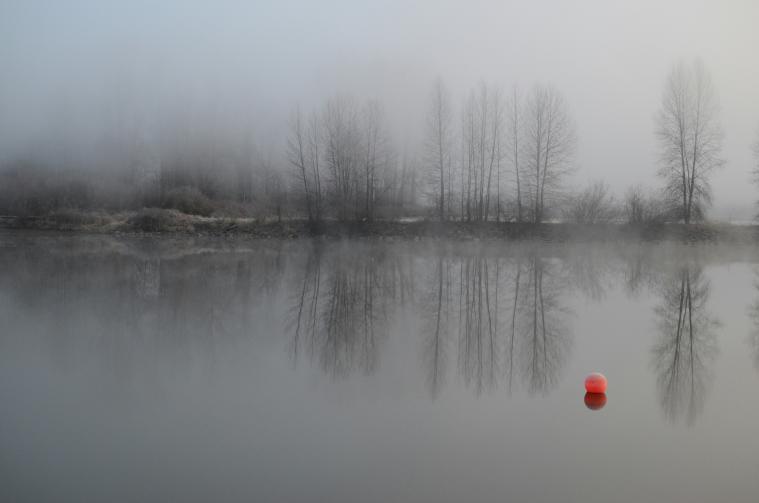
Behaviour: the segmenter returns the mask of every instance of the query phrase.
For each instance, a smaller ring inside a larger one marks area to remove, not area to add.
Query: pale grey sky
[[[679,59],[701,58],[712,73],[720,97],[726,167],[712,178],[716,205],[750,208],[759,195],[759,189],[750,184],[751,148],[759,126],[759,3],[755,0],[700,0],[468,1],[425,0],[421,1],[207,1],[1,0],[0,15],[0,158],[57,135],[86,146],[92,143],[110,106],[126,107],[156,122],[176,115],[212,118],[222,127],[253,126],[261,144],[282,145],[284,119],[297,100],[307,106],[337,92],[381,98],[399,142],[417,143],[430,86],[436,74],[443,77],[458,102],[469,88],[483,80],[507,88],[516,82],[525,89],[536,81],[553,83],[566,97],[576,121],[579,140],[575,184],[603,177],[618,193],[631,183],[657,184],[654,121],[668,67]]]

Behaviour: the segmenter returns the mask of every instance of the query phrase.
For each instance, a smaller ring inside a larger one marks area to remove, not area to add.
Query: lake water
[[[601,244],[398,242],[377,241],[215,241],[0,233],[0,501],[274,501],[278,502],[533,501],[591,502],[696,501],[756,502],[759,497],[759,331],[758,248],[747,246],[607,243]],[[587,408],[582,379],[593,370],[603,372],[610,380],[604,408]]]

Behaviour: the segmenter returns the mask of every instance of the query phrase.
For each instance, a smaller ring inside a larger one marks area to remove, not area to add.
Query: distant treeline
[[[621,200],[613,198],[606,182],[597,181],[580,190],[570,190],[566,179],[574,170],[575,126],[564,97],[554,86],[536,85],[524,94],[514,88],[509,93],[481,83],[468,94],[457,111],[442,79],[432,85],[425,122],[425,140],[415,148],[399,148],[391,138],[381,103],[338,95],[309,111],[294,107],[280,153],[263,155],[248,137],[208,126],[177,124],[161,132],[161,148],[153,148],[139,124],[121,125],[104,137],[98,157],[82,164],[65,153],[45,159],[31,155],[4,161],[0,169],[0,215],[46,216],[61,210],[123,212],[148,207],[174,209],[192,215],[292,219],[357,221],[418,216],[442,220],[540,222],[553,219],[583,223],[622,221],[636,223],[701,220],[710,201],[709,172],[723,164],[716,95],[707,71],[698,63],[675,65],[668,76],[659,113],[656,134],[660,144],[659,174],[664,184],[658,188],[630,187]]]

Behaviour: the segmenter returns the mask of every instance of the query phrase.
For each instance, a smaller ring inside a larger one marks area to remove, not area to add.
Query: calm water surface
[[[530,501],[592,502],[695,501],[756,502],[759,498],[759,308],[757,248],[710,245],[622,244],[471,243],[354,241],[190,241],[0,233],[0,501],[275,501],[279,502]],[[583,378],[591,371],[601,371],[610,379],[606,406],[592,411],[584,403]]]

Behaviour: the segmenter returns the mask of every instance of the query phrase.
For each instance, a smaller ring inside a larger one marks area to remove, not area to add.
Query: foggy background
[[[751,148],[759,126],[759,65],[757,61],[759,5],[756,1],[587,1],[453,2],[434,0],[412,2],[302,1],[132,1],[128,2],[3,0],[0,4],[0,161],[33,154],[52,158],[96,156],[103,137],[122,116],[130,115],[150,142],[166,126],[200,123],[219,134],[248,135],[260,151],[275,160],[283,158],[287,119],[297,102],[304,108],[317,107],[326,98],[340,93],[381,100],[395,143],[402,149],[420,148],[431,87],[435,77],[441,76],[450,90],[457,124],[460,105],[469,90],[482,81],[509,90],[514,83],[526,91],[536,82],[552,83],[563,93],[576,124],[578,142],[572,186],[604,178],[618,196],[633,183],[658,186],[655,119],[667,73],[674,61],[701,58],[711,73],[720,99],[726,166],[713,175],[714,208],[709,213],[712,219],[747,219],[753,215],[757,189],[750,184]]]

